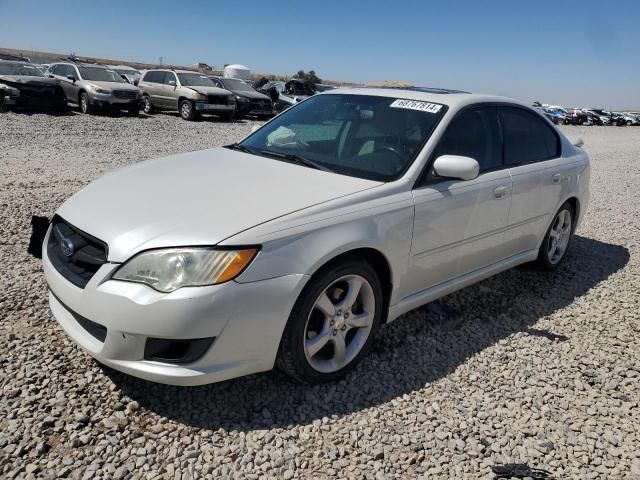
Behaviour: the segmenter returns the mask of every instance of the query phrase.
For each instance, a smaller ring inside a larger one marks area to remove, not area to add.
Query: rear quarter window
[[[517,107],[499,107],[498,112],[503,137],[504,165],[515,165],[547,160],[561,156],[560,147],[560,140],[558,135],[550,125],[533,113]]]

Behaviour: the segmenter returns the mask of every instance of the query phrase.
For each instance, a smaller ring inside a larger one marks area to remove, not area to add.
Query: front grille
[[[137,91],[121,90],[114,90],[112,95],[116,98],[121,99],[136,99],[137,95]]]
[[[252,110],[266,110],[268,111],[272,109],[271,101],[269,100],[252,99],[251,101],[250,99],[250,105]]]
[[[229,97],[228,96],[212,95],[208,95],[207,98],[207,103],[209,104],[222,105],[228,105],[228,101]]]
[[[52,264],[60,274],[77,287],[84,288],[89,281],[102,265],[106,263],[108,248],[106,243],[82,231],[57,216],[53,220],[47,248],[47,254]]]

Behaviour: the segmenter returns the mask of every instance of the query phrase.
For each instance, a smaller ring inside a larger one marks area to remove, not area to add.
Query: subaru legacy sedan
[[[588,157],[541,114],[512,99],[439,89],[358,88],[333,90],[311,97],[279,115],[240,142],[223,147],[141,162],[99,178],[66,201],[51,221],[42,249],[51,310],[66,333],[99,362],[137,377],[169,384],[194,386],[276,368],[307,384],[331,381],[346,375],[365,356],[382,325],[417,307],[516,265],[534,261],[543,269],[556,269],[565,258],[573,235],[588,205],[590,168]]]

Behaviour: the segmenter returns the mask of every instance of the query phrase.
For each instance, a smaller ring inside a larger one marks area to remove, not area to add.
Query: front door
[[[508,222],[511,193],[511,179],[509,171],[503,167],[501,142],[495,107],[474,107],[462,111],[450,122],[431,159],[447,154],[467,156],[476,159],[480,165],[480,173],[476,179],[466,181],[454,179],[440,178],[430,171],[413,191],[415,207],[414,230],[411,255],[411,262],[406,294],[415,293],[492,264],[504,258],[504,252],[501,247]]]

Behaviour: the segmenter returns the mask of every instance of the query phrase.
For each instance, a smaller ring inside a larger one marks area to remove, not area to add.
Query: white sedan
[[[57,320],[71,338],[98,361],[120,371],[157,382],[182,385],[211,383],[277,367],[299,381],[311,383],[330,381],[342,377],[362,359],[382,325],[419,306],[516,265],[534,261],[544,269],[555,269],[562,261],[588,204],[590,167],[588,156],[539,113],[512,99],[439,89],[362,88],[333,90],[311,97],[280,115],[237,144],[143,162],[104,176],[65,201],[52,220],[43,247],[44,270],[50,290],[50,306]]]

